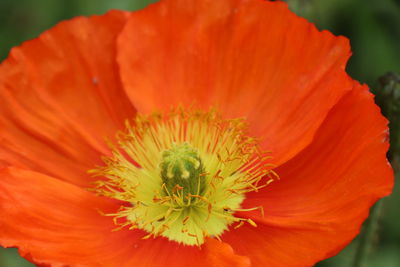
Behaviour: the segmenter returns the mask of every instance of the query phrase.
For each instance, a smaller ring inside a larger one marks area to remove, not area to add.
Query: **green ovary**
[[[165,185],[165,193],[170,194],[180,190],[181,187],[181,193],[186,203],[191,197],[188,195],[202,195],[205,190],[205,174],[204,167],[201,160],[198,155],[197,151],[191,147],[187,142],[179,145],[174,145],[171,149],[167,150],[162,153],[162,161],[160,165],[161,171],[161,176],[162,180]]]

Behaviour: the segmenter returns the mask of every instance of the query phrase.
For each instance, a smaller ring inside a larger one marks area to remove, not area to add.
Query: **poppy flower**
[[[66,266],[308,266],[337,253],[354,238],[373,203],[391,192],[394,176],[385,156],[388,147],[387,124],[367,87],[351,79],[344,70],[350,51],[348,39],[317,30],[313,25],[291,13],[285,3],[256,0],[165,0],[136,12],[112,11],[102,16],[80,17],[61,23],[40,36],[14,49],[0,67],[0,228],[0,244],[5,247],[18,247],[22,256],[39,265]]]

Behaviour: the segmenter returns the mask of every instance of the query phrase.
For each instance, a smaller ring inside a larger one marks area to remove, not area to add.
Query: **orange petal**
[[[188,267],[186,266],[201,267],[207,266],[214,267],[226,266],[243,267],[250,266],[250,262],[247,257],[236,255],[230,246],[226,243],[209,238],[201,248],[190,246],[179,245],[175,242],[170,242],[163,238],[156,238],[143,241],[137,243],[135,249],[131,249],[124,254],[120,256],[118,260],[110,266],[137,266],[150,267],[167,266],[171,265],[179,267]]]
[[[76,186],[35,172],[13,168],[1,169],[0,192],[0,244],[5,247],[19,247],[21,255],[26,256],[38,264],[53,264],[60,267],[62,263],[83,264],[89,261],[90,255],[97,255],[97,249],[112,248],[113,244],[106,243],[104,239],[109,234],[113,224],[108,217],[101,216],[97,210],[110,211],[119,207],[107,200],[96,196]]]
[[[80,185],[87,185],[86,170],[92,168],[100,160],[98,155],[107,151],[103,138],[107,136],[114,136],[117,129],[122,129],[124,120],[135,115],[134,109],[121,88],[115,58],[115,39],[127,19],[127,13],[114,11],[102,16],[96,16],[89,18],[82,17],[61,23],[38,38],[27,42],[11,51],[10,56],[0,65],[0,139],[2,146],[0,153],[0,162],[43,172]]]
[[[147,113],[157,109],[165,110],[180,104],[204,107],[217,106],[225,116],[231,118],[246,117],[250,124],[252,135],[263,138],[264,149],[272,150],[276,165],[284,162],[296,154],[308,144],[330,109],[351,86],[350,80],[344,73],[345,64],[350,54],[348,40],[342,37],[336,37],[326,31],[320,32],[311,24],[291,13],[286,3],[254,0],[192,0],[165,0],[132,14],[118,40],[118,59],[121,69],[122,80],[128,95],[138,111]]]
[[[266,266],[283,267],[298,267],[313,266],[318,261],[333,256],[333,254],[328,252],[327,248],[335,247],[336,252],[343,248],[343,244],[339,246],[338,241],[338,237],[333,230],[327,231],[323,229],[315,227],[312,229],[307,229],[295,227],[288,228],[265,225],[260,225],[256,228],[249,225],[243,225],[242,227],[228,233],[222,237],[224,241],[230,244],[238,252],[250,258],[252,267],[262,267]],[[324,240],[320,239],[323,234]]]
[[[281,179],[273,183],[261,192],[248,195],[245,203],[246,207],[263,205],[265,217],[252,217],[260,226],[255,229],[245,229],[239,232],[233,231],[224,241],[228,241],[238,253],[249,256],[252,261],[283,264],[283,266],[309,266],[320,260],[335,255],[358,234],[362,222],[367,218],[369,209],[378,199],[391,193],[393,185],[393,172],[386,158],[388,143],[387,121],[381,114],[366,86],[356,84],[354,90],[345,96],[329,114],[326,120],[317,132],[311,145],[294,158],[277,169]],[[241,242],[247,246],[240,244],[236,237],[229,237],[237,234],[242,238]]]
[[[201,266],[237,266],[235,267],[243,266],[243,267],[247,266],[251,266],[250,259],[244,256],[235,255],[233,250],[231,246],[224,242],[215,240],[216,239],[209,238],[205,244],[206,257],[204,262]]]
[[[228,263],[232,266],[248,266],[248,258],[235,255],[229,245],[211,239],[207,241],[203,248],[183,246],[162,238],[143,240],[144,232],[129,230],[111,231],[116,227],[113,223],[111,217],[102,216],[99,211],[108,213],[117,211],[119,205],[112,200],[101,198],[76,186],[36,172],[14,168],[5,168],[0,171],[0,244],[5,247],[18,247],[22,255],[37,264],[48,264],[52,266],[73,266],[77,265],[88,266],[162,266],[173,262],[175,266],[217,266],[221,263]]]

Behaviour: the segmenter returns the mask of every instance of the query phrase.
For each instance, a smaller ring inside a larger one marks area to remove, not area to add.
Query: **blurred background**
[[[344,35],[350,39],[353,55],[348,64],[347,71],[353,78],[369,85],[371,90],[380,94],[377,99],[383,106],[383,110],[386,115],[396,117],[400,108],[400,76],[395,74],[387,75],[379,80],[388,71],[400,73],[400,0],[287,0],[291,9],[298,14],[315,23],[319,29],[327,29],[337,35]],[[110,9],[134,10],[143,8],[154,0],[42,0],[0,0],[0,61],[6,57],[11,47],[15,46],[26,40],[34,38],[60,21],[80,15],[102,14]],[[396,184],[393,194],[379,202],[374,208],[369,219],[363,226],[362,234],[358,237],[343,251],[339,255],[318,264],[317,267],[400,267],[400,186]],[[34,266],[19,256],[16,249],[0,249],[0,267],[21,267]],[[390,157],[398,170],[398,158],[400,133],[399,120],[391,122],[391,137],[394,144]]]

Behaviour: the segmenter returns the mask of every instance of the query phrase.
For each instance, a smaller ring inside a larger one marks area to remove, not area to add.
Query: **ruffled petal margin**
[[[118,61],[120,65],[122,80],[128,95],[139,112],[147,113],[157,110],[167,110],[176,105],[192,106],[203,108],[216,107],[228,118],[246,117],[251,127],[251,135],[262,138],[263,148],[272,151],[275,163],[279,165],[295,155],[311,142],[315,132],[332,106],[351,88],[351,80],[345,73],[344,68],[350,53],[348,40],[342,37],[336,37],[327,31],[319,32],[312,24],[290,12],[286,3],[279,1],[275,2],[256,0],[164,0],[138,12],[132,13],[118,40]]]
[[[124,25],[129,14],[121,11],[113,11],[101,16],[95,16],[88,18],[79,17],[59,24],[37,38],[13,49],[8,58],[0,66],[0,141],[2,148],[0,152],[0,166],[12,165],[45,173],[86,187],[90,181],[87,178],[86,171],[100,161],[100,155],[108,152],[104,137],[114,137],[116,131],[123,128],[124,120],[134,117],[135,111],[121,86],[115,56],[115,39]]]
[[[202,248],[183,246],[162,238],[146,240],[141,239],[146,234],[141,231],[127,230],[111,231],[116,228],[111,217],[103,216],[100,212],[115,212],[120,204],[105,198],[99,197],[76,186],[39,173],[10,167],[0,170],[0,244],[5,247],[18,247],[22,256],[39,265],[67,266],[168,266],[171,262],[175,266],[220,266],[224,264],[231,266],[249,266],[249,259],[235,254],[229,245],[213,239],[209,239]]]
[[[362,223],[368,216],[369,209],[378,199],[390,194],[393,186],[393,172],[385,157],[389,145],[387,121],[381,114],[366,86],[355,85],[354,90],[346,95],[332,110],[318,131],[312,144],[294,158],[276,170],[282,179],[273,183],[262,192],[249,194],[244,205],[248,207],[263,205],[265,217],[253,212],[252,217],[259,225],[257,228],[247,227],[232,231],[223,236],[223,240],[229,243],[237,252],[248,256],[255,266],[309,266],[318,261],[335,255],[358,234]]]

